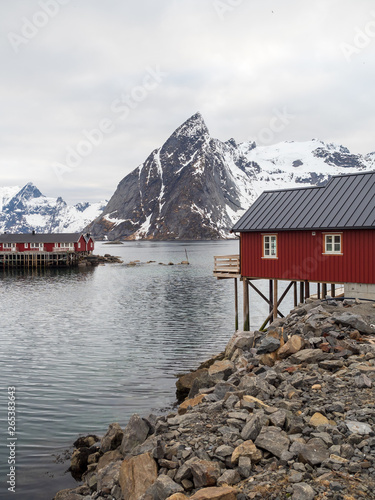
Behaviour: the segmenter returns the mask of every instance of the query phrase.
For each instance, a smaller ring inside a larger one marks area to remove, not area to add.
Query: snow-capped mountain
[[[86,203],[80,203],[74,206],[68,206],[66,202],[61,198],[52,198],[44,196],[34,184],[28,183],[22,189],[18,186],[0,188],[0,232],[17,233],[26,233],[35,230],[36,232],[45,233],[78,232],[83,230],[90,222],[100,215],[106,204],[106,202],[92,204]]]
[[[95,238],[122,239],[214,239],[228,237],[232,225],[264,190],[324,184],[333,175],[374,169],[375,165],[375,152],[366,156],[352,154],[345,147],[314,140],[306,142],[285,142],[269,146],[258,146],[253,142],[238,143],[233,139],[223,142],[211,137],[201,115],[197,113],[180,126],[169,138],[162,147],[153,151],[146,161],[123,179],[101,215],[89,227]]]

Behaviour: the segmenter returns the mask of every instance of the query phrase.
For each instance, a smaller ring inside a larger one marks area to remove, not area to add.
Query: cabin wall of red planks
[[[243,277],[254,278],[275,279],[335,283],[358,283],[375,284],[375,230],[370,230],[316,231],[314,236],[312,231],[283,231],[268,233],[250,232],[241,234],[240,250],[241,254],[241,273]],[[324,254],[324,233],[342,235],[342,255],[330,255]],[[277,234],[277,259],[263,258],[263,237],[267,234]]]

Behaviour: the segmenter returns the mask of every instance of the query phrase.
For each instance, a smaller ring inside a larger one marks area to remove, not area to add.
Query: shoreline
[[[374,396],[375,370],[375,304],[356,301],[311,301],[294,309],[286,318],[275,320],[266,333],[256,332],[238,332],[230,339],[224,353],[212,357],[195,371],[181,376],[176,384],[180,397],[188,396],[175,413],[158,417],[151,415],[145,418],[133,415],[124,430],[117,424],[111,424],[100,442],[96,436],[81,440],[72,458],[71,467],[78,474],[85,470],[82,486],[56,493],[55,500],[100,498],[122,500],[183,500],[188,497],[197,500],[244,500],[256,498],[291,498],[295,500],[329,498],[370,498],[375,488],[375,408]]]

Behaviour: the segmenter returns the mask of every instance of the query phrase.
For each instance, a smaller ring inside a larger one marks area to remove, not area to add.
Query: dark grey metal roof
[[[28,234],[4,234],[0,235],[0,243],[73,243],[78,242],[83,233],[58,233],[48,234],[38,233],[34,234],[30,233]]]
[[[332,177],[325,187],[314,187],[268,191],[263,192],[250,208],[234,226],[232,231],[237,232],[264,231],[297,230],[320,230],[365,228],[375,228],[375,171],[362,173],[349,174]]]

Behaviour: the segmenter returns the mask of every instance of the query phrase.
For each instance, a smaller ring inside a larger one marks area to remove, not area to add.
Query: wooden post
[[[235,331],[238,331],[238,285],[237,278],[234,279],[235,297]]]
[[[300,303],[304,303],[304,282],[301,281],[300,284]]]
[[[331,297],[334,298],[335,296],[335,284],[331,284]]]
[[[244,322],[243,330],[245,331],[249,331],[250,327],[249,308],[249,293],[248,282],[247,278],[243,278],[243,324]]]
[[[310,296],[310,289],[309,282],[307,279],[305,282],[305,300],[309,298]]]
[[[277,317],[278,307],[277,309],[278,303],[278,280],[274,280],[273,287],[274,296],[273,297],[273,319],[274,321]]]
[[[320,299],[321,299],[321,287],[320,283],[317,283],[317,298]]]
[[[297,286],[297,282],[295,281],[293,282],[294,294],[294,307],[297,307],[298,303],[298,299]]]
[[[274,302],[273,289],[273,281],[271,280],[269,280],[269,312],[271,316],[270,320],[272,323],[273,319],[273,306]]]
[[[327,285],[326,283],[322,283],[322,298],[325,299],[327,294]]]

